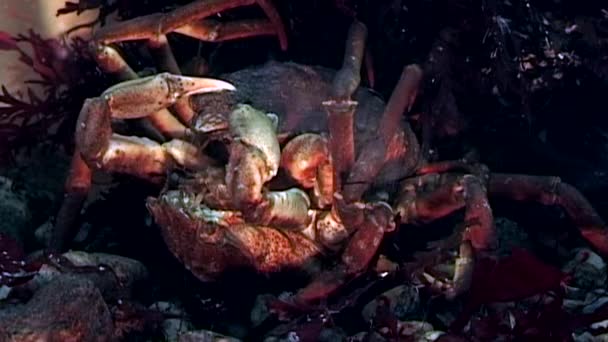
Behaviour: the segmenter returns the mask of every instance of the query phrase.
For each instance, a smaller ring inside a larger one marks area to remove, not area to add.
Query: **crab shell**
[[[191,97],[192,106],[200,116],[211,115],[217,118],[218,115],[224,115],[227,124],[227,115],[237,103],[247,103],[258,109],[278,116],[278,132],[279,140],[282,144],[294,136],[306,133],[328,134],[328,114],[322,103],[332,98],[331,86],[336,71],[325,67],[300,65],[296,63],[284,63],[271,61],[261,66],[244,69],[233,73],[220,75],[219,78],[230,82],[237,88],[237,92],[227,93],[209,94]],[[419,163],[419,143],[409,124],[403,119],[400,129],[389,144],[386,161],[374,184],[379,186],[391,184],[411,174]],[[358,103],[355,113],[355,139],[356,154],[364,146],[379,139],[381,134],[379,126],[386,103],[379,95],[369,88],[359,87],[352,98]]]
[[[322,215],[329,216],[331,212],[319,211],[314,221],[319,222],[316,228],[286,229],[248,224],[238,212],[208,208],[197,200],[197,194],[182,185],[181,190],[170,190],[155,198],[148,199],[148,207],[161,229],[163,237],[169,249],[195,276],[204,281],[215,279],[228,269],[251,268],[262,273],[271,273],[289,269],[302,270],[312,275],[319,270],[319,259],[327,256],[328,248],[315,238],[325,233],[316,230],[331,230],[331,224],[326,224]],[[231,127],[229,115],[238,103],[250,103],[255,109],[278,114],[279,140],[283,143],[295,136],[304,133],[327,133],[327,114],[321,103],[330,98],[331,82],[335,71],[323,68],[304,66],[292,63],[279,63],[271,62],[260,67],[245,69],[220,77],[234,84],[237,89],[235,94],[210,94],[190,99],[199,115],[209,115],[216,119],[224,115],[226,123],[219,122],[218,127]],[[414,170],[418,162],[418,143],[408,124],[404,120],[402,128],[389,145],[387,161],[376,181],[376,185],[392,184]],[[355,143],[358,147],[378,137],[378,128],[385,104],[379,96],[367,88],[359,88],[353,98],[359,103],[355,115]],[[342,246],[347,240],[347,236],[342,238]]]
[[[214,210],[197,203],[194,195],[178,190],[172,190],[161,195],[158,199],[150,198],[147,202],[148,208],[161,228],[162,235],[170,251],[197,277],[203,281],[216,280],[225,270],[232,269],[248,268],[267,274],[289,269],[301,271],[312,274],[318,270],[318,258],[323,252],[320,246],[300,231],[292,230],[281,230],[272,227],[249,225],[238,214],[228,211]]]

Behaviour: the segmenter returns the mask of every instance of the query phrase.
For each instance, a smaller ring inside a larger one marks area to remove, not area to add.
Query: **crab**
[[[301,307],[310,307],[339,290],[349,280],[364,273],[377,255],[383,238],[401,224],[421,225],[464,209],[464,224],[456,273],[443,288],[449,296],[456,296],[468,290],[475,258],[493,254],[496,240],[492,212],[487,197],[501,197],[561,206],[589,243],[600,252],[608,256],[608,232],[600,216],[576,189],[555,177],[491,173],[482,165],[459,160],[430,163],[422,159],[418,139],[403,115],[411,110],[424,74],[419,65],[407,65],[387,103],[376,93],[360,85],[360,72],[367,32],[364,24],[354,21],[348,34],[343,65],[339,71],[293,63],[273,62],[213,78],[181,76],[163,34],[173,31],[218,39],[222,33],[209,34],[209,25],[196,26],[192,20],[226,9],[255,1],[197,1],[167,14],[159,14],[110,25],[97,32],[94,43],[100,66],[126,80],[84,103],[76,128],[76,149],[67,183],[67,195],[57,219],[54,248],[60,248],[89,188],[92,169],[130,174],[165,186],[158,197],[149,198],[146,203],[170,251],[199,279],[212,282],[228,270],[247,267],[266,274],[292,269],[309,272],[313,281],[289,300]],[[148,39],[150,46],[162,52],[167,72],[138,79],[109,43],[133,39]],[[139,119],[145,128],[152,126],[170,139],[164,142],[113,133],[112,122],[118,119]],[[243,31],[228,36],[235,37],[270,33],[285,37],[280,21],[274,20],[257,26],[234,25]],[[272,20],[276,13],[266,1],[258,1]],[[334,261],[330,268],[320,261]],[[177,119],[166,109],[177,112]]]

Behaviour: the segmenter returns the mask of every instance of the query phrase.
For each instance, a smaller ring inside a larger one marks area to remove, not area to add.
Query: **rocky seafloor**
[[[61,176],[67,167],[67,157],[58,151],[50,152],[42,148],[31,153],[44,153],[47,158],[27,158],[19,162],[20,167],[6,170],[0,180],[0,275],[0,341],[99,341],[122,340],[157,341],[228,341],[251,340],[276,341],[479,341],[602,341],[608,339],[608,301],[606,264],[602,257],[582,245],[572,247],[558,234],[543,237],[543,241],[557,251],[558,259],[543,262],[530,253],[538,242],[512,220],[500,217],[496,220],[503,260],[473,286],[471,295],[448,301],[428,291],[429,287],[403,276],[407,265],[393,262],[382,255],[372,273],[337,297],[347,298],[328,304],[324,309],[281,322],[270,314],[268,299],[284,296],[297,289],[293,284],[255,280],[255,276],[247,275],[230,283],[207,285],[199,283],[165,251],[157,230],[142,207],[146,191],[126,186],[132,195],[125,199],[116,181],[108,177],[99,177],[93,199],[87,206],[72,250],[63,254],[42,258],[42,252],[49,240],[53,211],[61,197]],[[462,330],[455,332],[452,326],[464,318]],[[504,300],[510,296],[518,300]]]

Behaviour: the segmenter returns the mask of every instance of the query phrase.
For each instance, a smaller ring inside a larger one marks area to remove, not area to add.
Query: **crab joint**
[[[234,139],[260,152],[267,167],[265,181],[267,181],[276,175],[279,167],[281,153],[279,143],[276,134],[277,120],[276,115],[262,112],[248,105],[237,105],[235,110],[230,115],[230,129]]]
[[[294,188],[283,191],[268,192],[265,197],[268,204],[267,209],[263,210],[263,218],[261,223],[267,225],[272,224],[273,226],[286,227],[286,228],[295,227],[299,228],[307,226],[311,220],[311,216],[309,215],[310,201],[305,192],[297,188]],[[259,208],[265,208],[263,206]]]
[[[276,134],[275,124],[270,117],[248,105],[239,105],[230,115],[230,129],[233,141],[230,148],[230,157],[226,171],[226,183],[232,196],[235,207],[245,211],[255,209],[265,201],[263,193],[263,186],[277,174],[280,160],[280,149]]]
[[[196,94],[224,91],[235,91],[234,86],[227,82],[215,79],[207,78],[190,77],[175,75],[168,73],[163,73],[155,75],[123,82],[107,89],[101,96],[108,104],[112,117],[116,118],[125,119],[138,118],[145,117],[162,109],[166,108],[173,104],[181,97]]]
[[[286,170],[288,174],[304,188],[308,189],[314,188],[315,199],[318,203],[316,204],[321,208],[331,204],[333,200],[334,185],[333,178],[333,170],[329,153],[328,144],[326,139],[317,134],[311,134],[310,133],[300,135],[291,140],[283,149],[281,157],[281,167]]]
[[[214,165],[214,161],[200,153],[195,147],[187,142],[175,139],[161,145],[154,141],[146,138],[123,136],[117,134],[113,134],[109,142],[108,148],[104,151],[101,157],[96,163],[98,167],[108,171],[122,173],[128,173],[153,182],[160,182],[164,179],[168,170],[176,164],[177,164],[189,169],[196,170],[202,169],[207,166]]]

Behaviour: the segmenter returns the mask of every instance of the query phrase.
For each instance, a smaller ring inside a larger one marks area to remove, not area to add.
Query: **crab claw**
[[[231,84],[227,82],[215,79],[183,76],[166,73],[161,73],[156,75],[123,82],[107,89],[101,96],[109,106],[110,112],[114,118],[125,119],[139,118],[147,116],[160,110],[168,107],[175,103],[180,97],[198,94],[225,91],[234,91],[235,87]]]

